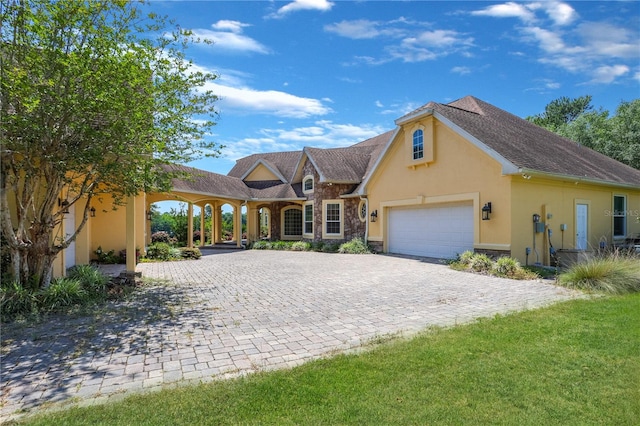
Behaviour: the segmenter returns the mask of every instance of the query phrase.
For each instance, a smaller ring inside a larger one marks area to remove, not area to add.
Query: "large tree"
[[[0,0],[1,25],[0,64],[0,139],[1,145],[0,198],[3,242],[10,251],[10,264],[4,272],[25,285],[46,286],[51,280],[53,260],[60,251],[68,247],[85,225],[94,198],[108,193],[118,203],[142,191],[167,189],[171,178],[160,165],[172,162],[185,162],[204,155],[218,155],[220,147],[204,137],[214,124],[216,95],[202,88],[216,76],[195,70],[184,54],[184,49],[195,40],[189,32],[162,17],[143,13],[144,4],[122,0]],[[54,234],[67,209],[77,204],[84,213],[80,225],[68,237]]]
[[[617,108],[615,115],[610,116],[609,112],[600,108],[596,110],[591,106],[591,96],[587,96],[571,99],[563,97],[550,102],[545,108],[545,112],[535,116],[527,117],[528,120],[560,135],[568,138],[637,169],[640,169],[640,98],[629,102],[623,100]]]

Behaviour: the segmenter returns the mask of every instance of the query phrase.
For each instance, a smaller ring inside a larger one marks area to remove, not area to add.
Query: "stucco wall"
[[[374,223],[370,223],[369,239],[375,241],[384,241],[386,251],[386,218],[389,208],[395,206],[424,205],[435,204],[443,202],[473,201],[475,214],[474,221],[474,247],[495,250],[510,250],[511,214],[510,187],[511,177],[502,175],[501,165],[479,149],[443,124],[431,118],[406,124],[407,133],[402,129],[398,132],[383,160],[368,184],[367,191],[369,195],[369,211],[378,210],[378,220]],[[412,158],[411,141],[410,134],[417,124],[423,127],[425,135],[431,135],[433,142],[433,161],[429,162],[420,161],[414,162]],[[481,221],[480,210],[486,202],[491,202],[493,211],[489,221]]]
[[[512,255],[524,263],[526,259],[525,252],[526,247],[533,248],[533,226],[532,215],[536,213],[542,216],[541,221],[545,223],[545,228],[552,230],[551,242],[556,249],[574,249],[576,245],[576,203],[588,204],[588,250],[597,250],[601,240],[608,245],[615,242],[612,235],[613,225],[613,195],[623,195],[627,197],[627,215],[626,219],[628,235],[640,233],[640,223],[635,219],[640,213],[640,190],[621,189],[578,182],[552,180],[535,177],[528,179],[514,177],[512,188],[513,209],[512,226]],[[533,253],[529,257],[529,264],[534,263],[537,258],[544,264],[549,265],[549,248],[548,233],[536,234],[537,256]],[[566,224],[566,231],[561,231],[561,224]]]

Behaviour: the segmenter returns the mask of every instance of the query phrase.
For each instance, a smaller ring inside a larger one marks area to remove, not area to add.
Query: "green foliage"
[[[325,253],[337,253],[340,247],[340,245],[336,243],[324,243],[321,248],[321,251]]]
[[[290,250],[291,246],[294,243],[290,241],[283,241],[279,240],[279,241],[272,242],[271,247],[274,250]]]
[[[115,250],[111,250],[107,251],[103,250],[101,246],[97,246],[99,247],[93,252],[96,254],[98,263],[105,264],[117,264],[121,262],[121,257],[115,254]]]
[[[512,277],[521,269],[521,265],[516,259],[508,257],[500,257],[493,265],[492,270],[493,274],[502,277]]]
[[[475,272],[488,273],[492,271],[493,267],[493,262],[490,257],[483,253],[477,253],[473,256],[472,256],[469,262],[469,268]]]
[[[463,271],[468,271],[492,275],[507,278],[525,280],[539,278],[539,275],[530,270],[523,268],[517,260],[509,257],[502,257],[494,262],[488,255],[481,253],[475,253],[472,251],[465,251],[448,265],[453,269]]]
[[[175,253],[170,245],[166,243],[156,243],[149,246],[147,250],[147,258],[155,260],[163,261],[167,261],[171,260],[176,259]],[[179,254],[178,257],[182,257]]]
[[[309,251],[311,248],[311,244],[308,242],[300,241],[296,241],[291,245],[290,250],[295,251]]]
[[[43,289],[40,295],[43,307],[48,311],[55,311],[65,307],[68,307],[81,302],[87,298],[87,293],[82,286],[81,282],[77,279],[73,279],[68,277],[66,278],[60,278],[53,280],[49,286]]]
[[[557,99],[547,105],[543,114],[527,117],[529,121],[570,139],[637,169],[640,169],[640,99],[635,99],[629,102],[621,101],[614,116],[610,116],[608,111],[602,109],[594,110],[590,104],[591,96],[578,97],[580,98],[571,99],[564,97]]]
[[[264,240],[260,240],[252,243],[251,248],[257,250],[267,250],[271,249],[271,243],[268,241]]]
[[[340,245],[338,251],[339,253],[358,254],[367,254],[371,253],[370,247],[366,244],[362,238],[356,237],[350,241]]]
[[[154,243],[164,243],[171,244],[178,243],[176,239],[171,237],[169,233],[165,231],[156,231],[158,232],[154,232],[151,236],[151,242]]]
[[[560,275],[558,280],[559,284],[567,287],[596,292],[612,294],[622,294],[636,292],[640,292],[640,259],[633,256],[626,257],[619,255],[613,255],[603,258],[595,258],[588,261],[574,264],[565,272]]]
[[[0,317],[3,322],[9,320],[17,315],[25,315],[37,312],[38,300],[36,293],[32,290],[23,286],[22,284],[16,281],[13,281],[6,285],[4,283],[0,288]]]
[[[70,279],[79,281],[90,299],[95,297],[100,298],[106,296],[108,288],[109,280],[107,276],[106,276],[96,268],[90,265],[76,265],[68,271],[68,278]]]
[[[197,247],[191,248],[183,247],[185,248],[180,248],[180,256],[185,259],[200,259],[202,255],[201,251]]]
[[[191,67],[184,54],[185,46],[201,41],[191,32],[157,14],[145,15],[140,2],[118,1],[2,1],[0,80],[0,101],[2,161],[1,198],[2,211],[12,206],[11,217],[20,223],[14,227],[2,227],[2,232],[11,249],[11,277],[25,285],[30,277],[39,276],[38,287],[47,286],[55,256],[73,241],[76,229],[63,239],[54,237],[53,232],[63,219],[65,208],[77,208],[80,212],[77,232],[85,227],[92,200],[106,194],[121,206],[128,196],[144,191],[165,191],[179,173],[162,166],[175,163],[184,163],[206,156],[218,156],[220,147],[208,137],[217,115],[214,107],[217,97],[205,87],[217,78],[213,74]],[[61,194],[67,194],[66,207],[56,203]],[[8,196],[15,196],[15,202],[9,203]]]

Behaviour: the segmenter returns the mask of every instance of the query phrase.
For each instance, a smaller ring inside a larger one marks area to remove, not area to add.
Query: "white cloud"
[[[229,108],[235,110],[240,110],[245,112],[260,113],[284,117],[299,118],[306,118],[312,116],[325,115],[331,112],[331,108],[327,107],[319,100],[311,98],[301,97],[280,91],[272,90],[260,90],[244,87],[240,88],[222,85],[215,83],[209,83],[204,90],[211,90],[221,98],[220,103],[220,109]]]
[[[326,0],[294,0],[294,1],[285,5],[280,8],[274,13],[267,16],[269,18],[281,18],[291,13],[299,11],[306,10],[329,11],[333,7],[334,3]]]
[[[471,72],[470,68],[462,66],[456,66],[451,69],[451,72],[454,73],[462,75],[470,74]]]
[[[640,56],[640,49],[638,46],[638,31],[634,33],[628,29],[603,22],[586,22],[578,26],[577,31],[580,36],[584,39],[585,46],[595,54],[605,56],[623,58],[636,58]]]
[[[525,22],[530,22],[535,20],[535,14],[523,4],[512,2],[502,4],[492,5],[483,9],[471,12],[472,15],[479,16],[487,16],[501,18],[515,17],[520,19]]]
[[[375,102],[375,106],[379,108],[383,108],[384,106],[381,101],[377,100]]]
[[[625,65],[614,65],[612,66],[602,66],[595,69],[593,73],[593,78],[590,83],[608,84],[613,82],[617,78],[626,74],[629,72],[629,67]]]
[[[465,55],[468,48],[473,45],[473,38],[453,30],[438,29],[425,31],[424,27],[431,24],[422,22],[412,21],[402,17],[391,21],[378,21],[360,20],[344,21],[324,26],[325,31],[334,33],[350,39],[371,39],[378,38],[386,40],[387,44],[383,45],[383,53],[380,57],[366,56],[355,56],[353,62],[345,65],[363,64],[370,65],[380,65],[396,60],[400,60],[407,63],[431,60],[454,53]]]
[[[298,151],[306,146],[322,148],[328,148],[349,146],[378,135],[388,130],[382,126],[371,124],[356,125],[351,123],[343,124],[327,120],[318,120],[307,126],[288,128],[267,128],[260,130],[258,137],[249,137],[234,141],[223,141],[226,146],[224,153],[227,158],[234,160],[256,153],[265,152]]]
[[[212,24],[213,30],[205,29],[193,29],[194,36],[214,43],[210,47],[217,50],[235,52],[250,52],[264,54],[269,54],[270,50],[259,42],[243,34],[243,28],[250,26],[249,24],[245,24],[238,21],[222,20]]]
[[[553,20],[556,25],[567,25],[573,22],[578,16],[576,11],[569,5],[565,3],[553,1],[546,1],[541,3],[542,7],[545,11],[549,17],[549,18]]]

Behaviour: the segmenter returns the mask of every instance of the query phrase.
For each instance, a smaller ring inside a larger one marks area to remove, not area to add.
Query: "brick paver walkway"
[[[537,307],[576,297],[577,293],[544,282],[507,280],[453,271],[446,266],[413,259],[379,255],[345,255],[303,252],[251,251],[212,251],[196,261],[139,264],[138,269],[145,277],[161,279],[160,283],[145,287],[129,301],[116,303],[90,317],[54,319],[32,327],[16,324],[4,325],[2,330],[1,365],[1,414],[4,419],[39,408],[77,403],[81,405],[99,403],[134,392],[156,389],[174,382],[204,381],[262,370],[291,367],[311,359],[355,347],[378,337],[400,333],[409,334],[432,325],[447,326],[468,322],[476,318]]]

